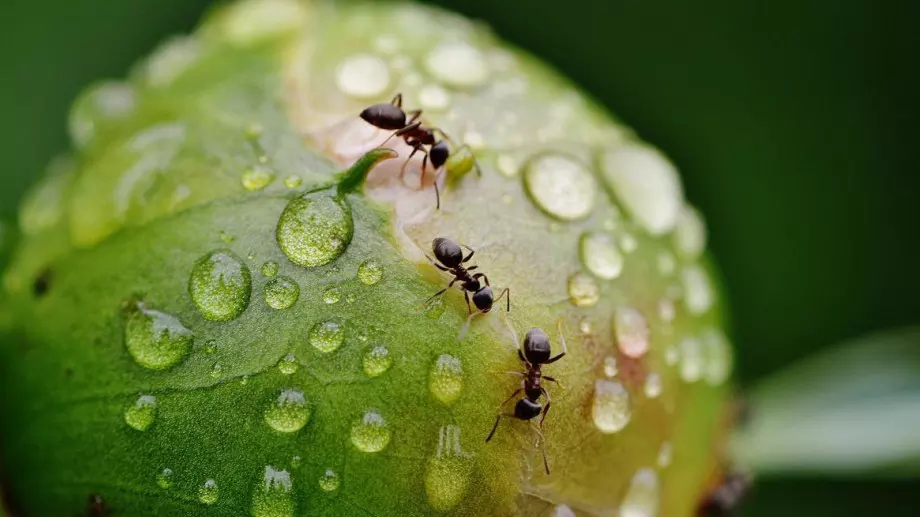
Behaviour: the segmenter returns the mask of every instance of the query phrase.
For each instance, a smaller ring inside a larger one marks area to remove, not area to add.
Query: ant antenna
[[[541,446],[541,451],[543,459],[545,471],[548,476],[550,473],[546,452],[546,440],[544,435],[540,429],[535,426],[531,426],[535,430],[539,437],[539,441]]]
[[[508,330],[516,348],[520,351],[521,349],[521,344],[518,338],[518,336],[515,330],[511,324],[508,320],[507,317],[503,317],[507,330]]]
[[[562,347],[562,351],[564,354],[567,353],[567,348],[564,336],[563,327],[562,323],[564,319],[560,318],[557,321],[557,330],[559,334],[560,342]]]

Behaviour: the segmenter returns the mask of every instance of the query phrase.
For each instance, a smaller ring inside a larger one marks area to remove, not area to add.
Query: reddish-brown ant
[[[436,260],[427,257],[437,268],[454,276],[447,287],[439,291],[426,300],[426,304],[435,298],[442,295],[456,283],[461,282],[460,286],[463,291],[470,315],[489,313],[494,303],[507,295],[507,305],[506,310],[510,312],[510,288],[504,288],[498,297],[494,298],[488,277],[483,273],[469,273],[479,267],[476,265],[468,267],[463,266],[471,260],[475,252],[471,247],[463,245],[470,253],[464,257],[461,246],[447,238],[440,237],[433,240],[432,247]],[[473,304],[477,307],[477,312],[473,312],[470,303],[470,293],[472,293]],[[486,283],[483,287],[480,278]]]
[[[402,137],[405,143],[413,149],[401,168],[400,178],[404,177],[406,167],[413,156],[418,152],[424,153],[419,184],[423,185],[429,161],[436,171],[445,165],[451,153],[448,141],[453,141],[444,131],[436,127],[425,126],[419,119],[423,110],[404,111],[402,107],[402,94],[398,93],[389,103],[382,103],[369,106],[361,112],[360,117],[377,128],[395,131],[380,146],[384,146],[392,137]],[[436,179],[434,184],[438,210],[440,207],[440,194]],[[482,175],[478,164],[474,164],[478,174]],[[440,140],[435,135],[439,135],[444,139]],[[457,150],[469,147],[464,145]]]
[[[492,429],[485,441],[488,442],[492,439],[502,418],[512,418],[520,420],[529,421],[542,414],[537,431],[541,440],[544,465],[546,473],[550,474],[545,449],[545,438],[542,432],[543,425],[551,405],[551,397],[541,381],[559,382],[554,378],[542,374],[541,367],[553,363],[564,357],[567,352],[567,348],[560,319],[557,324],[562,350],[560,354],[552,357],[550,341],[545,332],[539,328],[531,328],[525,336],[522,350],[515,334],[515,343],[518,348],[518,355],[525,365],[525,372],[507,372],[523,377],[520,388],[501,404],[500,409],[517,397],[523,392],[524,397],[517,400],[513,413],[498,413]],[[546,400],[545,406],[540,404],[540,398],[545,396]]]

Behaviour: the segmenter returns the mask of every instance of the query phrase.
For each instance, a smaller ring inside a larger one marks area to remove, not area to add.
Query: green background
[[[733,313],[733,329],[738,348],[738,378],[744,386],[821,347],[877,329],[920,322],[920,201],[920,170],[917,166],[920,77],[918,64],[920,3],[856,0],[826,1],[776,0],[768,2],[650,0],[641,2],[618,0],[561,3],[548,0],[443,0],[439,4],[489,22],[501,36],[556,65],[645,138],[661,147],[682,169],[688,196],[707,215],[711,246],[720,264]],[[0,3],[0,115],[0,157],[0,217],[12,216],[22,193],[54,153],[66,147],[66,114],[70,102],[83,86],[97,78],[118,77],[167,34],[190,31],[209,3],[205,0],[58,0],[51,2],[5,0]],[[788,480],[763,480],[741,515],[917,515],[918,482]]]

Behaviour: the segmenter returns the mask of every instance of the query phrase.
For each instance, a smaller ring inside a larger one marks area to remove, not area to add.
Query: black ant
[[[437,268],[454,276],[448,286],[431,296],[425,303],[426,305],[435,298],[442,295],[456,283],[460,281],[471,319],[475,314],[482,314],[490,312],[494,303],[507,295],[507,305],[506,310],[510,312],[510,288],[505,288],[498,297],[494,298],[488,277],[483,273],[469,273],[479,267],[476,265],[467,267],[463,265],[471,260],[475,252],[471,247],[462,244],[470,253],[464,257],[460,245],[447,238],[440,237],[433,239],[432,248],[436,261],[425,255]],[[473,312],[470,303],[470,293],[472,293],[473,304],[477,307],[477,312]],[[480,279],[485,282],[485,286],[481,284]]]
[[[497,415],[493,428],[486,439],[486,443],[492,439],[502,418],[512,418],[520,420],[529,421],[541,415],[538,431],[541,440],[543,460],[546,473],[550,474],[545,448],[545,438],[542,432],[544,422],[551,406],[551,398],[546,388],[541,384],[543,380],[559,383],[556,379],[542,374],[542,366],[553,363],[564,357],[567,352],[567,348],[562,328],[562,321],[558,320],[557,324],[562,350],[558,355],[551,357],[551,348],[550,341],[546,333],[541,328],[533,328],[528,331],[524,338],[522,351],[515,334],[514,338],[520,359],[525,363],[526,372],[507,372],[523,377],[521,387],[502,403],[500,409],[524,392],[524,397],[518,400],[512,413],[501,413]],[[540,399],[544,395],[546,399],[546,405],[541,405]]]
[[[423,186],[427,165],[429,161],[436,171],[445,165],[451,153],[448,143],[452,139],[440,128],[424,126],[419,119],[423,110],[412,110],[407,112],[402,109],[402,94],[398,93],[389,103],[382,103],[373,105],[366,108],[360,113],[360,117],[377,128],[395,131],[380,146],[384,145],[393,137],[402,137],[406,144],[413,149],[400,170],[400,178],[404,178],[406,167],[413,156],[421,151],[424,155],[421,172],[420,183]],[[434,184],[437,201],[437,208],[440,209],[440,195],[436,180]],[[476,163],[477,174],[481,175],[481,171]],[[436,134],[440,135],[443,139],[438,141]],[[469,147],[464,145],[457,150]]]

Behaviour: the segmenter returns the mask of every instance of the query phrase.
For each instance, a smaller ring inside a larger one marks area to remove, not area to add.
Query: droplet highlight
[[[391,438],[391,433],[385,420],[376,410],[368,410],[360,420],[355,422],[351,429],[350,438],[352,443],[358,450],[369,453],[374,453],[383,450],[388,444]]]
[[[185,327],[176,316],[147,308],[143,302],[135,302],[130,304],[126,312],[125,335],[126,348],[132,357],[140,366],[154,370],[164,370],[174,366],[183,360],[191,350],[193,335],[192,331]]]
[[[156,397],[149,395],[140,395],[136,401],[125,409],[124,414],[124,420],[130,427],[138,431],[145,431],[154,423],[157,413],[157,404]]]
[[[447,354],[441,354],[430,371],[428,384],[429,390],[435,399],[448,406],[454,403],[459,397],[463,388],[463,369],[461,360],[454,356]]]
[[[294,389],[284,389],[276,400],[268,406],[264,414],[264,421],[274,430],[284,433],[291,433],[299,431],[307,424],[310,414],[307,400],[302,391]]]
[[[248,268],[239,257],[229,250],[216,250],[202,257],[194,264],[189,279],[188,287],[191,297],[202,316],[211,321],[231,321],[244,312],[249,303],[251,292],[251,276]]]
[[[581,272],[577,272],[570,276],[568,280],[568,292],[570,300],[575,306],[582,307],[590,307],[596,305],[600,297],[600,289],[593,277]]]
[[[341,255],[351,241],[354,229],[354,224],[350,210],[345,202],[321,193],[313,193],[298,197],[290,201],[280,217],[276,231],[276,239],[281,249],[292,262],[304,267],[315,267],[327,264]]]
[[[632,403],[628,391],[620,382],[611,380],[602,379],[595,381],[595,387],[592,408],[592,417],[595,427],[603,433],[610,434],[618,432],[625,428],[631,419]]]
[[[617,278],[622,271],[624,260],[623,256],[618,249],[612,235],[601,232],[583,233],[580,242],[580,253],[583,264],[595,276],[602,279],[609,280]]]
[[[530,197],[539,208],[549,215],[564,221],[573,221],[586,217],[593,210],[597,189],[596,182],[591,172],[579,162],[567,156],[554,154],[544,154],[531,159],[526,165],[523,177],[525,187]]]
[[[309,332],[308,338],[311,345],[322,353],[330,353],[338,349],[344,341],[345,335],[345,330],[340,324],[334,321],[324,321],[314,325]]]
[[[300,292],[300,287],[294,280],[286,276],[279,276],[268,281],[263,288],[263,298],[267,305],[276,310],[281,310],[288,309],[296,303],[299,298]]]

